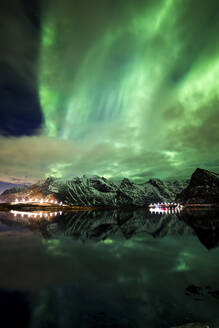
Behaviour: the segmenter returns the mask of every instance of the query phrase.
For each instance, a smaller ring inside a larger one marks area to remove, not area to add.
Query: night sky
[[[6,0],[0,7],[0,159],[0,180],[11,182],[33,182],[50,175],[66,178],[84,174],[105,176],[107,178],[119,179],[125,176],[137,182],[142,182],[151,177],[165,178],[176,177],[188,177],[198,166],[219,173],[219,0],[94,0],[90,1],[58,0],[40,2],[36,0]]]

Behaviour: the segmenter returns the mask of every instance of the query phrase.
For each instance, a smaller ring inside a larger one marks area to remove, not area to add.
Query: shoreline
[[[65,205],[45,205],[23,204],[16,204],[4,203],[0,203],[0,211],[9,212],[12,210],[35,212],[36,211],[48,211],[52,212],[59,211],[66,212],[85,211],[102,210],[131,209],[135,209],[142,208],[149,209],[149,205],[141,206],[135,206],[137,205],[129,206],[117,206],[119,207],[111,206],[87,206]],[[194,208],[201,209],[214,209],[219,208],[219,204],[183,204],[183,209],[191,208],[196,209]]]

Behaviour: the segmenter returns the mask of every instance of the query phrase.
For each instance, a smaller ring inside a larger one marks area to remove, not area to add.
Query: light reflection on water
[[[0,315],[12,325],[34,328],[49,327],[149,327],[169,327],[193,321],[205,322],[219,324],[217,292],[219,288],[218,271],[219,267],[218,260],[219,251],[217,247],[219,239],[217,213],[189,213],[185,212],[159,215],[142,210],[128,211],[112,211],[68,213],[59,213],[55,216],[43,215],[35,221],[35,214],[31,216],[11,213],[0,213],[0,304],[8,304],[0,306]]]
[[[11,210],[10,213],[12,213],[14,217],[21,218],[36,218],[40,219],[44,218],[47,219],[51,219],[57,216],[58,215],[62,215],[62,211],[29,211],[31,212],[25,211],[15,210]],[[156,206],[158,207],[150,208],[149,207],[149,212],[153,214],[163,214],[161,215],[170,214],[175,214],[180,213],[182,209],[178,207],[164,207]]]
[[[149,209],[150,213],[166,215],[164,214],[170,214],[179,213],[181,212],[181,208],[175,207],[168,207],[164,208],[160,207],[154,207],[156,208],[151,208]]]
[[[50,211],[30,211],[32,212],[16,210],[11,210],[10,213],[12,213],[14,217],[29,218],[53,218],[59,214],[60,216],[62,213],[62,211],[54,212],[55,211],[48,212]]]

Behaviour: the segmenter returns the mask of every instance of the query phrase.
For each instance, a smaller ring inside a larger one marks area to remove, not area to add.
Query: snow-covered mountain
[[[46,194],[53,193],[57,199],[62,200],[64,203],[72,205],[101,206],[142,206],[154,202],[173,201],[177,193],[184,189],[187,184],[184,182],[164,182],[158,179],[153,179],[143,184],[137,184],[132,182],[126,178],[122,180],[120,184],[115,184],[103,177],[96,176],[89,178],[84,176],[81,178],[75,178],[71,180],[64,181],[52,178],[48,178],[41,186],[42,191]]]
[[[0,197],[1,200],[6,202],[11,201],[16,198],[41,197],[52,198],[69,205],[86,206],[110,206],[114,207],[127,206],[143,206],[152,202],[157,202],[174,201],[176,195],[186,187],[187,183],[183,181],[164,182],[158,179],[152,179],[142,184],[137,184],[132,182],[126,178],[122,180],[120,184],[116,184],[103,177],[96,176],[90,177],[82,176],[81,178],[77,177],[70,180],[63,180],[50,177],[43,181],[28,188],[22,192],[6,195],[4,198]]]

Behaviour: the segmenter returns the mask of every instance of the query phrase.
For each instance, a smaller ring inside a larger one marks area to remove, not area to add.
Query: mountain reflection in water
[[[143,209],[138,210],[118,210],[65,213],[29,216],[10,213],[0,213],[0,312],[5,327],[17,326],[34,328],[49,327],[141,327],[169,327],[195,321],[218,325],[219,321],[218,307],[219,303],[218,295],[219,287],[218,270],[219,214],[211,210],[201,211],[184,211],[173,214],[155,214]]]

